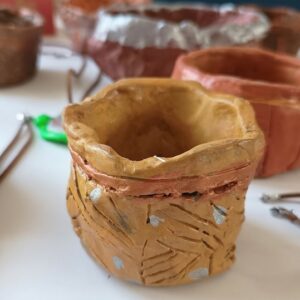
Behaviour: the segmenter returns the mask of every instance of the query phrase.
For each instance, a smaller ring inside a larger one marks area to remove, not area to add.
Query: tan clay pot
[[[43,19],[38,13],[25,9],[20,9],[17,13],[0,7],[0,87],[20,83],[30,78],[35,74],[38,51],[43,28]]]
[[[177,62],[173,74],[173,78],[197,81],[210,90],[227,93],[250,100],[255,110],[258,122],[265,134],[267,145],[265,156],[258,170],[258,176],[270,176],[300,167],[300,141],[299,137],[300,125],[300,61],[294,58],[258,49],[236,48],[220,48],[199,51],[180,57]]]
[[[73,161],[67,196],[67,206],[75,230],[90,253],[107,271],[123,279],[146,285],[166,286],[183,284],[222,272],[231,266],[235,258],[235,242],[244,218],[244,205],[245,193],[263,152],[264,144],[263,136],[256,123],[253,111],[248,102],[228,96],[207,92],[199,84],[168,79],[128,79],[112,84],[93,97],[87,99],[82,103],[68,106],[64,113],[64,124]]]

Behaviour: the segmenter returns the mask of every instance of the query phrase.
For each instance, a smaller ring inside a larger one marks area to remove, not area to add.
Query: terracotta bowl
[[[129,79],[112,84],[93,97],[87,99],[82,103],[69,106],[64,113],[64,124],[73,161],[67,196],[67,206],[75,230],[84,245],[95,259],[109,272],[120,278],[145,285],[163,286],[184,284],[225,271],[231,266],[235,258],[235,242],[244,218],[244,201],[249,182],[253,176],[264,147],[264,137],[256,123],[254,113],[248,102],[228,96],[207,92],[197,83],[163,79]]]
[[[20,83],[29,79],[35,74],[38,51],[43,28],[43,18],[37,13],[26,9],[22,9],[16,12],[6,9],[0,7],[0,87]]]
[[[88,52],[104,72],[114,80],[129,77],[170,77],[175,63],[178,56],[191,50],[196,49],[221,45],[246,44],[256,41],[263,37],[269,27],[267,19],[261,14],[256,13],[252,10],[232,8],[204,6],[167,6],[149,5],[136,8],[128,7],[113,8],[103,11],[99,15],[97,25],[94,32],[88,42]]]
[[[299,137],[300,125],[300,61],[295,58],[258,49],[236,48],[220,48],[199,51],[180,57],[177,62],[173,74],[173,78],[197,81],[210,90],[227,93],[250,100],[255,110],[258,123],[265,134],[267,145],[265,156],[258,170],[258,176],[270,176],[300,167],[300,141]]]

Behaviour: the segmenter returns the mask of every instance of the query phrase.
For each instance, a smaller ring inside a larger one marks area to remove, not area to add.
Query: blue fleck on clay
[[[189,278],[193,280],[197,280],[202,279],[208,276],[209,274],[209,272],[207,268],[200,268],[198,269],[197,269],[189,273]]]
[[[102,189],[98,187],[94,189],[90,192],[89,197],[90,198],[92,202],[97,202],[101,197],[102,193]]]
[[[124,268],[124,264],[122,260],[122,259],[117,256],[113,256],[112,259],[115,266],[118,270],[120,270]]]
[[[158,217],[159,216],[152,215],[149,217],[149,220],[150,224],[154,227],[158,227],[162,221],[163,223],[164,221],[165,220]]]
[[[221,225],[226,219],[227,213],[227,209],[221,206],[213,206],[213,216],[216,223],[216,224]]]

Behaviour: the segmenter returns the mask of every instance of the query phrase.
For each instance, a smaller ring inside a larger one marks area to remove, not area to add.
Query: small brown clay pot
[[[205,6],[166,6],[150,5],[136,8],[128,7],[107,9],[99,14],[96,28],[88,42],[88,52],[103,71],[114,80],[129,77],[170,77],[175,63],[178,56],[194,49],[224,45],[247,44],[261,39],[269,27],[268,22],[264,15],[246,9],[240,10],[236,8],[228,9]]]
[[[146,285],[166,286],[183,284],[222,272],[231,266],[235,258],[235,242],[244,218],[244,201],[249,182],[253,176],[264,147],[264,137],[256,123],[254,113],[248,102],[229,96],[208,93],[197,83],[163,79],[131,79],[118,82],[107,87],[94,97],[88,98],[84,102],[67,107],[64,113],[64,124],[73,161],[67,196],[67,206],[75,230],[90,253],[107,271],[120,278]]]
[[[300,167],[300,141],[299,137],[300,127],[300,61],[295,58],[258,49],[236,48],[220,48],[199,51],[180,57],[177,62],[173,74],[173,78],[197,81],[210,90],[227,93],[250,100],[255,110],[257,119],[260,126],[265,134],[267,145],[265,156],[258,170],[258,176],[270,176]]]
[[[15,12],[5,9],[0,9],[0,87],[20,83],[32,77],[36,70],[37,57],[43,26],[43,18],[37,13],[26,9],[22,9],[17,12]]]
[[[271,25],[270,29],[265,38],[261,41],[261,46],[275,51],[280,52],[286,53],[292,55],[297,55],[300,48],[300,13],[295,10],[284,8],[265,8],[260,10],[267,15],[270,21]]]

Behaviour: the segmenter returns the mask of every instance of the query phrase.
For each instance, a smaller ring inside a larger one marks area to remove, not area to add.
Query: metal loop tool
[[[263,194],[260,198],[261,201],[268,204],[281,203],[296,203],[300,204],[300,192],[295,192],[297,193],[293,193],[271,194]],[[296,215],[293,211],[280,206],[278,207],[273,207],[269,210],[274,217],[283,219],[287,220],[296,225],[300,226],[300,217]]]
[[[54,57],[58,59],[65,59],[73,57],[78,57],[81,61],[80,66],[78,70],[70,68],[67,73],[67,89],[68,103],[74,103],[73,96],[73,90],[74,88],[73,83],[74,79],[79,80],[86,69],[88,58],[86,55],[78,53],[64,46],[56,44],[50,44],[44,43],[41,49],[41,54]],[[91,94],[91,93],[101,81],[102,77],[102,72],[100,68],[98,68],[98,72],[95,78],[92,82],[87,88],[79,100],[79,102],[84,100],[88,96]]]
[[[20,123],[16,132],[12,139],[0,155],[0,183],[7,174],[13,167],[21,157],[32,141],[33,135],[32,129],[30,123],[32,119],[24,114],[18,114],[17,117]]]

